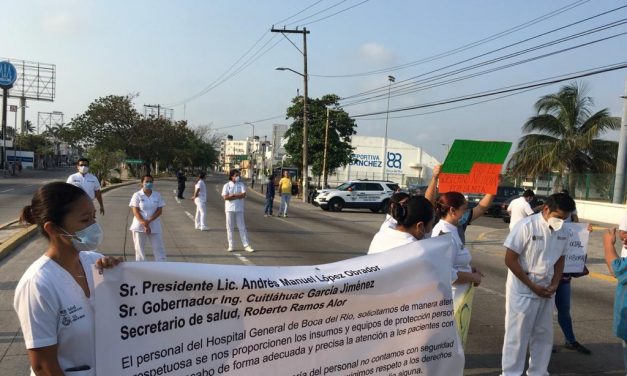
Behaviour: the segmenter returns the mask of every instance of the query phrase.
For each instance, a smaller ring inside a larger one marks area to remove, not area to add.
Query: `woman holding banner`
[[[470,308],[473,295],[472,285],[477,286],[481,283],[483,275],[479,269],[471,266],[471,256],[470,252],[460,237],[458,231],[458,227],[468,208],[468,203],[463,195],[458,192],[447,192],[440,195],[436,205],[436,213],[441,220],[433,227],[433,237],[438,236],[443,234],[450,233],[455,248],[453,258],[453,273],[455,275],[452,288],[455,312],[461,339],[464,344],[466,340],[470,313]],[[462,320],[461,314],[468,309],[467,317]]]
[[[95,323],[92,275],[92,265],[102,268],[110,268],[121,262],[120,258],[106,257],[94,251],[101,243],[103,238],[102,230],[95,219],[96,213],[92,201],[82,189],[66,183],[54,182],[43,186],[34,194],[31,204],[23,208],[20,219],[22,223],[36,224],[48,242],[48,250],[28,268],[17,285],[14,298],[14,307],[18,315],[31,365],[31,375],[95,375]]]
[[[430,233],[433,226],[434,216],[433,205],[423,196],[413,196],[392,206],[391,215],[396,222],[396,226],[382,226],[380,230],[373,238],[369,248],[368,254],[378,253],[416,241],[423,239],[426,234]]]

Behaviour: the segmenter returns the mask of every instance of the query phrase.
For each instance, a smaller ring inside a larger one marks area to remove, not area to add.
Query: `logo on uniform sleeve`
[[[558,234],[557,239],[560,240],[567,240],[568,238],[564,236],[559,236]]]
[[[71,321],[71,319],[67,313],[68,312],[64,309],[60,311],[61,319],[61,323],[65,326],[66,326],[70,325]]]
[[[544,236],[537,235],[533,235],[532,238],[532,240],[537,241],[535,240],[542,241],[544,240]]]

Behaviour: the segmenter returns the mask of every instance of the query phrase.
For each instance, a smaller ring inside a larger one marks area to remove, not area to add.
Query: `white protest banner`
[[[563,272],[566,273],[579,273],[583,272],[586,258],[589,237],[588,224],[584,223],[564,223],[564,226],[568,234],[568,245],[565,257],[565,264]]]
[[[97,375],[131,375],[150,376],[165,375],[205,376],[220,375],[288,375],[292,376],[341,375],[462,375],[464,359],[454,322],[450,277],[452,251],[450,237],[440,236],[381,253],[330,264],[313,266],[271,267],[145,262],[129,262],[95,275]]]

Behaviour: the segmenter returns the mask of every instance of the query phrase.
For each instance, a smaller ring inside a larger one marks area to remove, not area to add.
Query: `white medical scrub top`
[[[204,181],[199,179],[195,185],[195,189],[198,189],[198,193],[197,198],[202,202],[206,202],[207,193],[206,189],[206,185]]]
[[[36,260],[26,271],[16,287],[14,299],[14,308],[18,315],[27,349],[31,349],[57,345],[57,357],[62,370],[83,366],[90,366],[90,372],[85,371],[75,374],[86,375],[95,374],[95,343],[94,290],[91,266],[103,255],[95,252],[80,252],[79,256],[89,285],[90,297],[86,297],[83,290],[69,273],[57,263],[45,255]]]
[[[558,231],[551,230],[542,213],[538,213],[522,220],[506,238],[504,246],[519,254],[519,262],[523,270],[527,274],[531,281],[541,286],[548,287],[554,274],[554,266],[561,256],[566,253],[568,241],[568,235],[564,227]],[[523,296],[534,298],[540,298],[508,269],[508,274],[506,286],[507,291]]]
[[[510,214],[510,222],[509,226],[510,232],[518,222],[524,218],[533,214],[534,212],[527,201],[524,197],[519,197],[519,198],[512,200],[507,209]]]
[[[236,183],[230,181],[224,185],[222,191],[222,196],[246,193],[246,188],[244,184],[240,182]],[[234,200],[225,200],[225,212],[244,212],[244,199],[236,199]]]
[[[382,226],[381,230],[375,234],[371,242],[368,252],[368,254],[372,254],[381,252],[408,244],[413,242],[418,241],[414,236],[408,233],[397,230],[388,226],[384,227]]]
[[[386,217],[384,221],[381,225],[379,231],[383,230],[386,227],[390,228],[395,229],[397,225],[397,221],[389,214],[386,214]]]
[[[100,183],[94,174],[88,173],[84,175],[78,172],[69,176],[66,182],[67,183],[74,185],[84,190],[92,200],[95,198],[95,192],[101,189]]]
[[[153,190],[149,197],[142,189],[133,194],[129,206],[139,208],[141,216],[145,219],[150,218],[157,210],[157,209],[165,206],[165,202],[159,192]],[[150,223],[150,227],[151,233],[160,233],[162,232],[160,220],[161,216]],[[133,215],[133,220],[129,229],[132,231],[144,232],[144,229],[140,222]]]
[[[432,231],[432,236],[435,237],[444,234],[450,234],[451,236],[454,247],[453,259],[452,261],[453,269],[451,274],[452,282],[456,281],[458,272],[472,272],[472,268],[470,264],[471,260],[471,256],[470,251],[466,248],[459,235],[457,226],[451,224],[441,219],[434,227]],[[457,307],[468,289],[470,288],[470,283],[464,283],[462,284],[453,284],[452,287],[454,303],[454,306]]]

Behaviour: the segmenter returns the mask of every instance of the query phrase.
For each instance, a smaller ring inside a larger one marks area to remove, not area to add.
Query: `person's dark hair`
[[[229,179],[232,179],[234,175],[240,174],[240,171],[237,169],[231,169],[229,172]]]
[[[530,197],[534,197],[535,195],[535,194],[532,190],[528,189],[524,191],[523,196],[523,197],[527,198]]]
[[[199,172],[198,174],[198,178],[200,179],[204,179],[206,175],[205,172]]]
[[[557,193],[549,196],[546,201],[545,204],[549,209],[552,213],[557,210],[561,210],[565,212],[572,213],[576,209],[576,205],[574,200],[568,195],[563,193]]]
[[[404,192],[395,192],[390,198],[389,210],[388,211],[391,216],[393,213],[394,207],[400,203],[402,201],[409,198],[410,196],[408,193]]]
[[[21,223],[34,224],[38,225],[42,234],[48,238],[48,234],[44,231],[43,226],[46,222],[51,222],[57,226],[61,226],[64,219],[72,209],[72,205],[81,198],[88,196],[82,189],[71,184],[60,182],[53,182],[43,186],[36,191],[31,201],[31,205],[28,205],[23,208],[19,219]]]
[[[391,215],[397,222],[397,224],[406,228],[414,226],[419,222],[423,222],[425,225],[433,220],[434,216],[434,211],[433,206],[430,201],[423,196],[412,196],[404,202],[396,204]]]
[[[146,178],[148,178],[154,181],[154,180],[153,176],[149,174],[144,174],[146,175],[143,175],[141,180],[142,184],[144,182]]]
[[[78,159],[76,163],[77,165],[81,162],[86,162],[88,164],[90,163],[89,159],[82,157]]]
[[[570,192],[566,189],[563,189],[559,192],[565,194],[569,196],[570,196],[569,193]]]
[[[436,204],[436,212],[439,218],[444,218],[450,209],[453,208],[457,209],[463,206],[466,201],[464,195],[459,192],[452,191],[440,194],[439,198]]]

